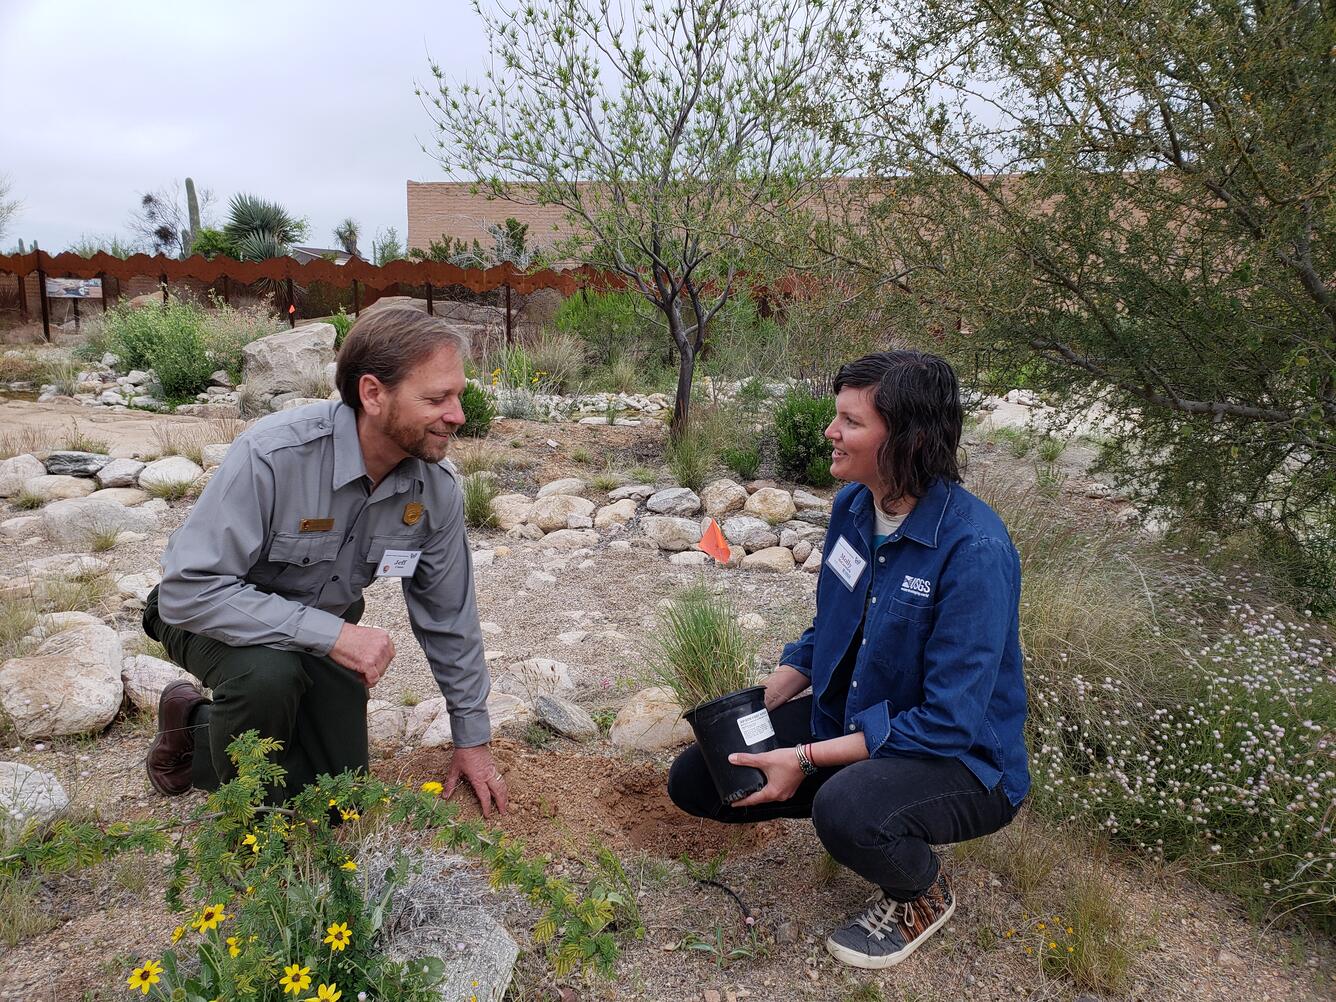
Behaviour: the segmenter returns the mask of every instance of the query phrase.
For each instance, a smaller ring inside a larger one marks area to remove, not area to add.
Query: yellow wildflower
[[[354,807],[350,809],[340,809],[340,814],[343,821],[359,820],[360,816],[358,812]]]
[[[421,791],[435,795],[440,795],[443,791],[443,786],[440,782],[434,781],[423,782],[421,786]]]
[[[252,852],[258,854],[259,850],[259,844],[257,836],[252,833],[247,835],[242,841],[242,846],[248,846],[251,848]]]
[[[1049,941],[1049,948],[1055,950],[1057,949],[1057,943],[1054,941]]]
[[[230,956],[235,958],[240,954],[240,944],[237,937],[227,937],[225,942],[226,942]]]
[[[134,970],[127,980],[130,990],[139,989],[145,996],[149,993],[151,986],[159,982],[162,968],[158,962],[151,960],[145,960],[141,967]]]
[[[1068,944],[1067,948],[1067,952],[1070,953],[1074,953],[1074,949],[1075,948]]]
[[[284,994],[290,993],[295,995],[311,986],[310,968],[301,966],[296,963],[284,967],[284,977],[279,980],[284,987]]]
[[[1046,923],[1042,922],[1039,922],[1036,927],[1038,931],[1043,931],[1046,927]]]
[[[171,938],[171,943],[176,944],[183,936],[186,930],[184,926],[177,926],[173,931]]]
[[[328,802],[328,806],[332,807],[337,806],[337,802],[335,798],[330,798]]]
[[[1073,934],[1074,930],[1071,926],[1065,928],[1065,932],[1069,935]]]
[[[207,905],[192,923],[192,927],[203,933],[213,929],[222,921],[229,917],[224,912],[224,904]]]
[[[338,1002],[342,994],[337,988],[335,984],[320,984],[317,989],[317,995],[301,1001],[303,1002]]]
[[[327,929],[327,934],[323,942],[329,945],[332,951],[343,951],[351,941],[351,934],[346,923],[333,923]]]
[[[1015,929],[1007,929],[1004,934],[1005,938],[1012,938],[1015,933]]]
[[[350,872],[357,870],[357,863],[350,859],[341,864],[341,869]]]

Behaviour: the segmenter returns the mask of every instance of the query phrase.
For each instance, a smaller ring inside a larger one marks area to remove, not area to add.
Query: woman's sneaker
[[[830,954],[844,964],[863,969],[880,969],[894,966],[908,957],[933,933],[948,921],[955,909],[955,900],[947,877],[940,870],[937,879],[927,892],[913,901],[902,903],[889,900],[880,889],[875,892],[868,907],[831,935],[825,943]]]

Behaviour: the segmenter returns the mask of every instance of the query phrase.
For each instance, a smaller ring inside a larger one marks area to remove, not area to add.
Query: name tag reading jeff
[[[866,560],[859,555],[842,535],[832,550],[827,563],[849,590],[852,592],[866,565]]]
[[[412,577],[421,556],[422,550],[400,550],[386,549],[377,567],[375,577]]]

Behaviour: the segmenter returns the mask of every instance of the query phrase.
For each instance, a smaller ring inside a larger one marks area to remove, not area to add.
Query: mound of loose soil
[[[511,807],[506,817],[493,816],[490,823],[521,840],[529,851],[570,858],[582,856],[595,839],[617,850],[639,850],[666,858],[678,858],[684,853],[699,861],[727,852],[730,856],[756,850],[778,836],[777,823],[735,826],[689,817],[673,805],[666,792],[666,772],[651,764],[601,756],[534,750],[512,741],[498,740],[491,745],[494,756],[507,784]],[[384,779],[416,785],[432,779],[442,781],[447,772],[451,752],[445,749],[421,749],[407,755],[373,764],[373,770]],[[481,816],[475,796],[461,784],[452,799],[468,819]]]

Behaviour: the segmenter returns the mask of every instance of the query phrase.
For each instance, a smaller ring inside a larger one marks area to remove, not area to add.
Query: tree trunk
[[[670,427],[670,437],[675,440],[679,438],[688,431],[691,394],[694,373],[695,355],[690,345],[684,347],[679,344],[680,354],[678,370],[678,377],[673,418]]]

